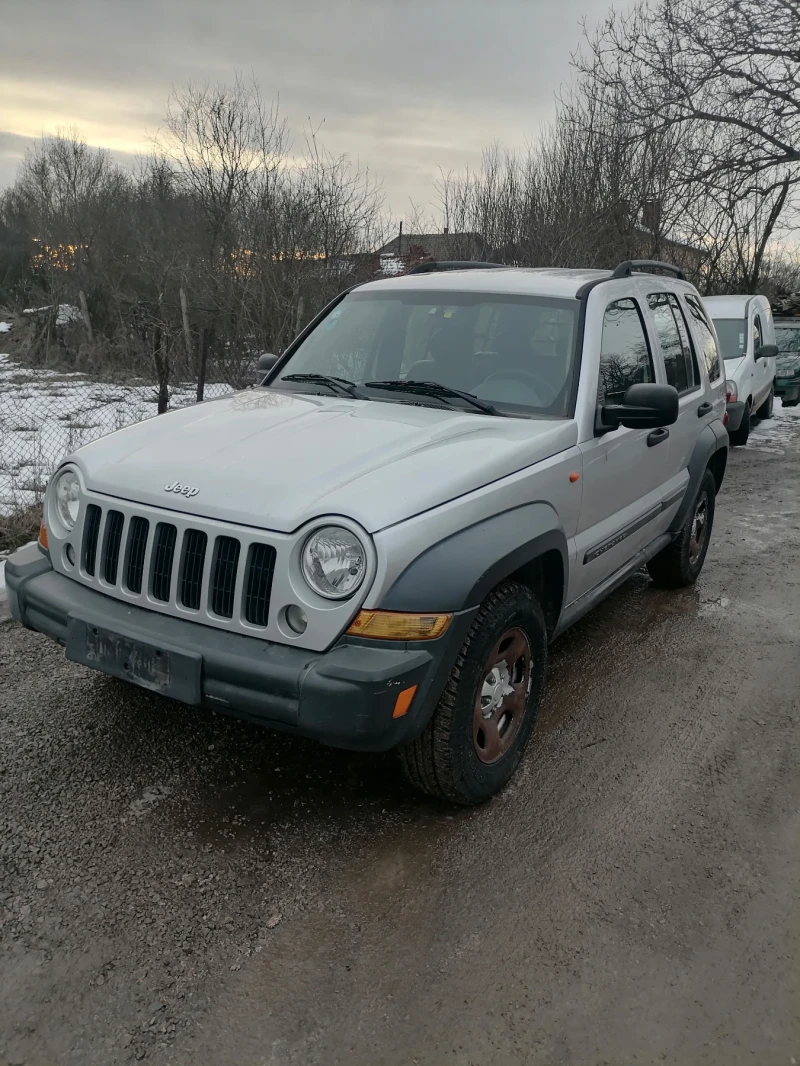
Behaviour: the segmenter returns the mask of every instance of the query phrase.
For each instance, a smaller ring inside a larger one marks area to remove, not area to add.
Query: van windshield
[[[734,360],[742,358],[746,354],[747,340],[747,322],[743,319],[714,319],[714,323],[724,360]]]
[[[363,399],[441,404],[444,399],[405,391],[399,383],[431,383],[470,394],[494,406],[496,414],[565,417],[570,409],[577,342],[578,301],[533,296],[433,291],[356,291],[347,295],[301,344],[269,387],[324,393],[322,382],[286,380],[297,375],[325,375],[356,384]],[[391,390],[382,390],[372,382],[390,382]]]

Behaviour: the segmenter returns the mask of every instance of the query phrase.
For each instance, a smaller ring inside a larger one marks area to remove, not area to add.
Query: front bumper
[[[790,402],[800,398],[800,378],[776,378],[774,386],[775,391],[775,395],[782,399]]]
[[[274,728],[353,750],[384,751],[417,737],[429,720],[475,612],[458,614],[444,636],[435,641],[405,643],[345,638],[324,654],[215,629],[120,602],[55,572],[41,550],[34,544],[16,553],[5,563],[11,613],[22,625],[50,636],[66,647],[68,657],[95,669],[140,684],[187,703],[203,705]],[[122,657],[98,655],[97,645],[88,647],[87,633],[99,631],[121,639],[116,644],[135,643],[170,657],[169,675],[145,683],[135,677]],[[394,719],[392,715],[398,693],[414,684],[419,686],[407,715]]]
[[[746,405],[744,401],[735,401],[726,403],[726,409],[728,417],[727,428],[729,432],[734,432],[739,429],[743,418]]]

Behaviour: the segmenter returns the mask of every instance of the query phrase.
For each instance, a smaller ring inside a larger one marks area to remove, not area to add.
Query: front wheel
[[[543,689],[547,655],[547,635],[543,614],[536,599],[527,587],[508,580],[492,591],[482,605],[470,629],[431,720],[420,737],[397,751],[406,777],[415,788],[432,796],[462,805],[475,805],[497,793],[514,774],[534,728]]]
[[[759,419],[768,419],[773,416],[774,400],[774,384],[770,389],[769,395],[764,402],[758,409],[756,414]]]
[[[710,470],[706,470],[691,509],[683,526],[674,540],[648,562],[647,566],[651,578],[657,586],[669,588],[685,587],[694,583],[701,571],[709,545],[715,510],[716,483]]]

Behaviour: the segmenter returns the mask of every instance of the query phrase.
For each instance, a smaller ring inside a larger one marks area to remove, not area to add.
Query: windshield
[[[747,320],[733,319],[713,319],[724,360],[733,360],[742,358],[746,354]]]
[[[347,295],[302,343],[269,386],[306,392],[328,392],[323,383],[288,381],[286,377],[301,374],[319,374],[337,377],[364,387],[360,392],[371,400],[445,404],[443,397],[408,393],[396,386],[390,393],[369,382],[431,382],[478,396],[503,414],[566,417],[571,402],[579,301],[482,293],[407,291],[403,292],[356,291]]]
[[[775,329],[777,345],[781,353],[800,353],[800,325],[788,326],[780,326],[776,325]]]

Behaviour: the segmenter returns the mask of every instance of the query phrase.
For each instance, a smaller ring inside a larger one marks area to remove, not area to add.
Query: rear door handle
[[[709,413],[713,410],[713,405],[709,402],[704,402],[699,406],[698,411],[698,417],[702,417]]]
[[[659,428],[652,431],[647,437],[647,446],[651,447],[655,446],[663,441],[668,439],[669,435],[669,430],[666,428]]]

